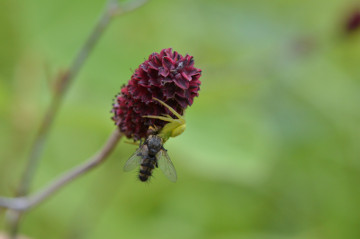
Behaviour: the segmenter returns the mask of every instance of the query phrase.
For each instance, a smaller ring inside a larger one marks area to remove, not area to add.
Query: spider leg
[[[183,117],[170,106],[164,102],[156,98],[152,98],[157,101],[167,108],[179,119],[185,120],[183,118]]]
[[[128,141],[124,141],[124,143],[135,145],[137,145],[137,146],[141,145],[141,141],[140,140],[140,144],[137,142]]]
[[[161,129],[160,133],[165,141],[170,137],[175,137],[183,133],[186,127],[186,122],[183,116],[176,112],[172,107],[168,105],[164,102],[156,98],[152,98],[157,101],[169,110],[176,118],[171,117],[169,114],[161,114],[161,116],[151,115],[149,115],[141,116],[145,118],[158,119],[167,122],[169,122]],[[149,129],[153,128],[150,125]]]
[[[141,117],[147,118],[158,119],[168,122],[174,122],[174,120],[172,117],[171,119],[167,117],[162,116],[146,115]]]

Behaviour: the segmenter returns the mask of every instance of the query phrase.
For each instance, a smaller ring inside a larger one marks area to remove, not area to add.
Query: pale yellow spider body
[[[170,106],[168,105],[164,102],[156,98],[152,98],[157,101],[163,105],[171,111],[177,118],[175,119],[170,116],[171,115],[156,116],[148,115],[143,117],[149,118],[158,119],[168,122],[160,131],[158,134],[164,141],[164,142],[168,140],[171,137],[175,137],[181,134],[185,131],[186,127],[186,122],[184,118]]]

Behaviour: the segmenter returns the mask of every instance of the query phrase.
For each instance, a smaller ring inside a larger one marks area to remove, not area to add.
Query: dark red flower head
[[[160,129],[167,123],[161,120],[145,118],[141,116],[150,115],[159,116],[163,114],[171,114],[169,110],[153,99],[154,98],[160,99],[170,106],[182,115],[187,106],[192,105],[194,97],[198,95],[201,83],[199,79],[201,75],[201,70],[194,67],[194,61],[192,56],[187,55],[183,56],[170,48],[162,50],[160,53],[154,53],[143,63],[135,71],[127,85],[122,87],[120,94],[116,98],[112,111],[114,115],[112,118],[123,133],[129,138],[136,140],[146,137],[149,126],[156,126]]]
[[[352,11],[350,15],[348,16],[346,20],[345,29],[346,33],[352,33],[358,30],[359,30],[360,26],[360,9],[358,8],[356,8],[356,9]]]

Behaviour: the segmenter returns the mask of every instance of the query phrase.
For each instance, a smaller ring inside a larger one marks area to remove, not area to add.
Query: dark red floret
[[[149,126],[156,126],[161,129],[167,123],[161,120],[145,118],[141,116],[150,115],[160,116],[163,114],[170,114],[169,110],[153,99],[154,98],[160,99],[177,111],[181,116],[187,107],[192,105],[195,96],[197,96],[200,89],[200,83],[201,70],[194,67],[194,61],[192,56],[188,55],[183,56],[170,48],[162,50],[160,53],[152,53],[147,60],[138,67],[135,71],[127,85],[122,87],[121,91],[117,96],[113,105],[113,111],[114,115],[112,118],[121,131],[129,138],[136,140],[146,137]]]

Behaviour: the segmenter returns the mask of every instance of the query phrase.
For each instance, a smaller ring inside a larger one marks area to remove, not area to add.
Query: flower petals
[[[201,70],[194,67],[194,61],[192,56],[188,55],[183,56],[170,48],[166,48],[159,53],[152,53],[147,60],[138,67],[135,71],[127,85],[122,88],[120,93],[117,97],[112,110],[114,114],[112,118],[115,123],[124,134],[129,138],[136,140],[143,138],[147,136],[149,126],[157,126],[160,130],[167,122],[156,119],[144,118],[143,115],[154,115],[171,114],[171,112],[165,107],[152,99],[155,98],[162,100],[176,110],[179,114],[183,114],[184,110],[193,103],[193,99],[197,96],[200,89],[200,83]]]

